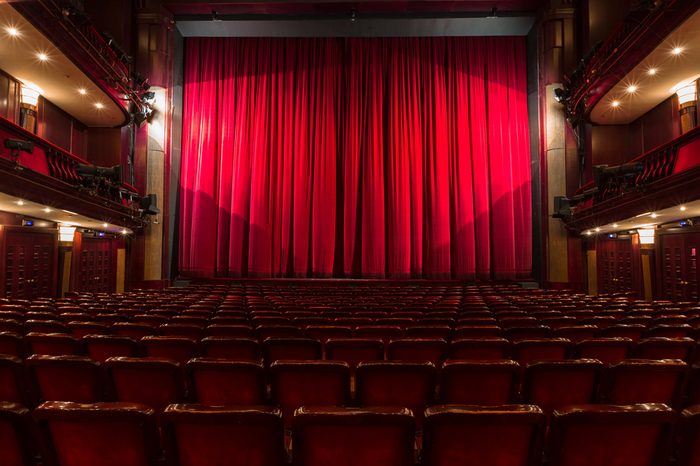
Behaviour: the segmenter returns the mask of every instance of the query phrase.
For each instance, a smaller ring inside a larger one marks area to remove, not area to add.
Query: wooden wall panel
[[[641,253],[638,242],[634,241],[630,238],[618,239],[600,238],[596,242],[597,282],[598,293],[622,293],[633,292],[638,297],[643,296]]]
[[[56,295],[57,283],[57,269],[58,237],[57,230],[20,227],[14,227],[2,226],[0,230],[0,296],[21,299],[33,299],[39,297],[52,297]]]
[[[122,140],[120,128],[88,128],[87,151],[87,159],[92,163],[96,165],[109,167],[122,163],[121,156],[121,150]]]
[[[0,116],[9,120],[17,124],[19,120],[19,86],[17,81],[10,76],[0,70]]]
[[[71,151],[71,141],[73,121],[72,117],[46,99],[40,97],[38,105],[38,114],[37,135],[68,151]]]

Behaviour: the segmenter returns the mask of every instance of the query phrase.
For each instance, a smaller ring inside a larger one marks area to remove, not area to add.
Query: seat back
[[[198,348],[197,341],[190,338],[174,336],[149,336],[141,338],[140,342],[143,353],[148,357],[172,360],[184,366],[190,359],[198,355]]]
[[[684,338],[651,337],[645,339],[639,340],[634,350],[634,357],[642,359],[677,359],[682,360],[688,363],[692,363],[695,353],[696,341],[690,338]]]
[[[316,360],[321,359],[322,355],[321,342],[308,338],[267,338],[263,343],[263,349],[265,361],[268,365],[276,361],[287,360]]]
[[[459,360],[491,360],[508,359],[511,355],[511,342],[502,338],[489,338],[487,339],[467,339],[453,340],[450,346],[450,359]]]
[[[60,356],[61,355],[79,355],[83,354],[82,347],[77,339],[67,334],[49,333],[37,333],[33,332],[28,334],[24,338],[26,345],[27,343],[28,354],[39,354]]]
[[[384,359],[384,343],[379,339],[367,339],[354,338],[350,339],[329,339],[325,344],[326,359],[333,360],[344,361],[353,369],[361,362],[376,361],[380,361]]]
[[[171,465],[184,466],[283,466],[285,462],[284,443],[284,436],[281,413],[278,409],[263,407],[249,408],[237,408],[233,407],[173,404],[166,409],[163,416],[164,424],[166,454]]]
[[[414,442],[414,421],[409,409],[401,408],[319,408],[305,407],[297,410],[293,422],[293,465],[298,466],[346,466],[369,465],[394,466],[412,466],[414,462],[413,446]]]
[[[584,359],[597,359],[606,364],[616,363],[627,358],[633,343],[632,339],[621,337],[611,337],[607,338],[598,338],[579,341],[576,345],[575,353],[576,357]]]
[[[186,367],[190,387],[192,391],[191,397],[199,403],[207,405],[265,405],[265,380],[263,367],[260,363],[233,361],[205,358],[196,358],[189,361]]]
[[[237,361],[242,361],[257,362],[261,361],[261,356],[260,345],[256,339],[244,338],[238,338],[219,336],[211,336],[201,339],[200,344],[201,354],[206,357],[232,360]]]
[[[681,413],[680,432],[679,439],[680,437],[677,466],[700,466],[700,404],[686,409]]]
[[[82,338],[82,341],[90,358],[99,362],[103,362],[110,357],[134,357],[138,355],[138,345],[136,341],[131,338],[123,336],[105,335],[88,335]]]
[[[542,457],[542,440],[544,428],[544,415],[537,406],[523,405],[489,406],[447,405],[433,407],[426,409],[423,443],[423,466],[477,465],[482,466],[540,466]]]
[[[24,357],[26,350],[24,344],[23,338],[18,334],[7,332],[0,332],[0,355],[7,355],[20,358]]]
[[[5,401],[0,401],[0,464],[4,466],[31,466],[34,464],[32,455],[31,442],[31,435],[29,417],[29,411],[19,404]]]
[[[425,407],[432,403],[435,395],[436,375],[435,365],[429,362],[408,362],[387,361],[360,363],[357,368],[356,397],[361,406],[378,406],[407,407],[413,412],[417,422],[421,423]]]
[[[20,359],[12,356],[0,355],[0,401],[4,401],[28,405],[31,403],[31,398],[29,395],[24,368]]]
[[[523,385],[523,401],[537,405],[548,415],[555,409],[570,405],[594,403],[596,398],[600,376],[605,366],[599,361],[593,360],[582,359],[577,360],[542,362],[532,363],[526,367]]]
[[[389,360],[422,362],[427,361],[431,362],[439,367],[447,355],[448,346],[446,341],[442,339],[418,338],[403,338],[390,341],[387,350],[387,356]]]
[[[681,401],[685,379],[688,369],[688,365],[678,360],[627,360],[611,365],[608,369],[602,390],[602,395],[606,403],[617,404],[654,403],[665,403],[673,407],[678,406]]]
[[[145,359],[116,357],[105,360],[104,367],[106,368],[113,396],[120,401],[145,404],[159,412],[163,410],[168,404],[184,402],[185,390],[179,364],[169,360],[149,358]]]
[[[666,464],[674,416],[674,412],[667,406],[662,404],[624,405],[596,405],[574,406],[554,411],[550,431],[550,438],[548,444],[550,464],[554,466],[582,466],[586,465],[607,466],[660,466]]]
[[[510,360],[475,360],[473,361],[450,361],[445,363],[440,371],[439,396],[441,403],[450,404],[491,405],[501,405],[511,403],[515,399],[518,383],[519,366],[517,362]]]
[[[281,408],[285,425],[290,427],[294,410],[302,406],[343,406],[348,403],[350,396],[349,365],[340,361],[286,360],[272,363],[270,367],[271,387],[272,400]]]
[[[102,374],[99,364],[86,357],[78,356],[61,356],[33,355],[26,359],[26,365],[32,380],[37,395],[40,401],[68,401],[80,403],[93,403],[104,400],[104,390]]]
[[[570,340],[559,338],[550,338],[552,339],[530,340],[525,340],[514,343],[513,348],[514,359],[518,361],[523,368],[528,364],[539,361],[549,361],[562,360],[566,359],[570,351],[571,345]]]
[[[45,402],[34,411],[45,448],[45,463],[49,466],[118,466],[147,466],[157,464],[159,443],[154,422],[154,411],[145,406],[131,403],[106,403],[84,404],[65,402]]]

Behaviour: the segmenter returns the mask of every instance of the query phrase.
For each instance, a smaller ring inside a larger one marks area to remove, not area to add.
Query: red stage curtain
[[[189,38],[186,42],[183,145],[181,181],[179,269],[184,276],[254,277],[483,278],[505,279],[529,276],[531,269],[531,183],[527,111],[525,40],[519,37],[465,38],[340,38],[306,39]]]

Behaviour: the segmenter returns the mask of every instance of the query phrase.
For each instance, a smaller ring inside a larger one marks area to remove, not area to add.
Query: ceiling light
[[[683,52],[683,48],[679,46],[675,47],[674,47],[671,52],[674,55],[679,55]]]
[[[649,68],[647,72],[648,75],[653,76],[657,73],[657,69],[655,68]]]
[[[620,226],[616,223],[615,223],[611,226],[614,228],[618,228]]]
[[[686,211],[687,209],[687,207],[685,206],[680,206],[680,211]]]
[[[693,102],[697,100],[697,95],[696,82],[697,76],[690,79],[679,83],[674,86],[670,91],[677,94],[680,105],[689,103]]]
[[[104,223],[103,222],[102,227],[105,228],[109,227],[109,224],[108,223]]]
[[[94,104],[95,108],[99,109],[103,109],[104,108],[104,104],[100,102],[95,102]]]
[[[659,216],[655,213],[651,213],[650,216],[653,219],[657,218]]]
[[[43,52],[41,52],[37,54],[37,58],[41,61],[48,61],[49,58],[47,54]]]
[[[589,236],[593,234],[592,233],[589,229],[589,231],[586,231],[585,234]]]
[[[21,200],[21,199],[17,201],[17,205],[23,206],[25,204],[23,200]]]
[[[20,35],[19,31],[16,27],[10,26],[9,26],[5,28],[5,29],[8,35],[12,36],[13,37],[17,37]]]
[[[85,95],[87,94],[87,90],[85,88],[82,88],[78,89],[79,94],[84,95]]]
[[[612,107],[614,108],[618,108],[620,105],[621,104],[619,100],[613,100],[611,104]]]
[[[38,104],[38,99],[40,95],[43,95],[43,91],[40,87],[33,83],[28,81],[21,81],[20,92],[20,99],[21,103],[27,104],[36,107]]]
[[[46,213],[50,213],[52,210],[51,208],[47,207],[46,207],[42,210]]]
[[[122,229],[121,232],[121,234],[126,235],[128,234],[128,231],[126,229]]]
[[[600,227],[596,227],[595,230],[596,232],[600,232],[601,231]]]
[[[631,85],[629,85],[626,90],[628,93],[632,94],[638,91],[638,86],[633,84]]]

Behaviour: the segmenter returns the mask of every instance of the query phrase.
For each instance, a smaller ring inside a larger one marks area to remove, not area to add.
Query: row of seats
[[[375,334],[378,338],[267,338],[261,343],[253,339],[216,336],[196,340],[184,337],[160,336],[146,336],[136,340],[127,336],[87,335],[79,339],[65,334],[43,334],[33,333],[23,336],[0,332],[0,354],[23,358],[32,354],[57,355],[87,355],[99,362],[114,356],[146,356],[168,358],[183,363],[194,357],[201,356],[250,361],[264,360],[267,364],[281,359],[322,359],[341,360],[353,365],[363,361],[388,360],[430,361],[438,365],[447,359],[514,359],[523,364],[541,360],[560,360],[576,358],[596,358],[608,364],[630,358],[647,359],[678,359],[692,364],[698,356],[697,342],[687,338],[649,338],[635,342],[628,338],[598,338],[583,340],[575,343],[570,340],[559,338],[512,341],[501,338],[476,338],[455,340],[450,343],[438,338],[410,338],[388,339],[389,335]],[[324,336],[333,336],[331,331]]]
[[[23,363],[16,358],[0,357],[0,400],[16,402],[32,406],[44,401],[94,402],[112,400],[143,403],[159,410],[169,404],[187,401],[216,405],[272,404],[281,408],[287,420],[295,409],[303,405],[364,406],[384,406],[407,407],[416,412],[436,403],[451,403],[493,405],[522,401],[538,405],[546,412],[572,404],[603,403],[625,404],[640,403],[665,403],[674,407],[700,403],[700,371],[689,373],[687,364],[674,360],[631,360],[608,366],[596,360],[586,359],[554,362],[540,362],[522,366],[511,360],[447,362],[439,368],[428,362],[361,362],[353,372],[348,364],[340,361],[277,361],[268,368],[259,363],[203,358],[192,359],[183,366],[172,361],[152,358],[111,358],[101,364],[86,357],[33,355]]]
[[[414,466],[417,462],[425,466],[479,465],[484,466],[516,465],[537,466],[544,464],[555,466],[663,466],[674,453],[677,466],[698,466],[700,459],[700,405],[684,411],[679,415],[663,404],[575,406],[553,412],[549,433],[545,436],[545,414],[535,405],[477,407],[465,405],[437,406],[425,410],[422,445],[416,450],[414,420],[411,410],[385,407],[367,408],[301,407],[293,415],[290,450],[286,452],[281,412],[275,408],[243,407],[238,408],[175,404],[167,406],[160,420],[162,430],[159,436],[154,411],[142,405],[127,403],[82,404],[62,402],[47,402],[35,409],[32,415],[19,405],[0,402],[0,463],[6,466],[32,466],[32,444],[40,444],[45,464],[55,466],[156,466],[163,449],[168,466],[284,466],[290,458],[295,466],[355,466],[359,465]],[[32,434],[34,425],[38,433],[36,441]],[[673,443],[675,425],[679,431]]]

